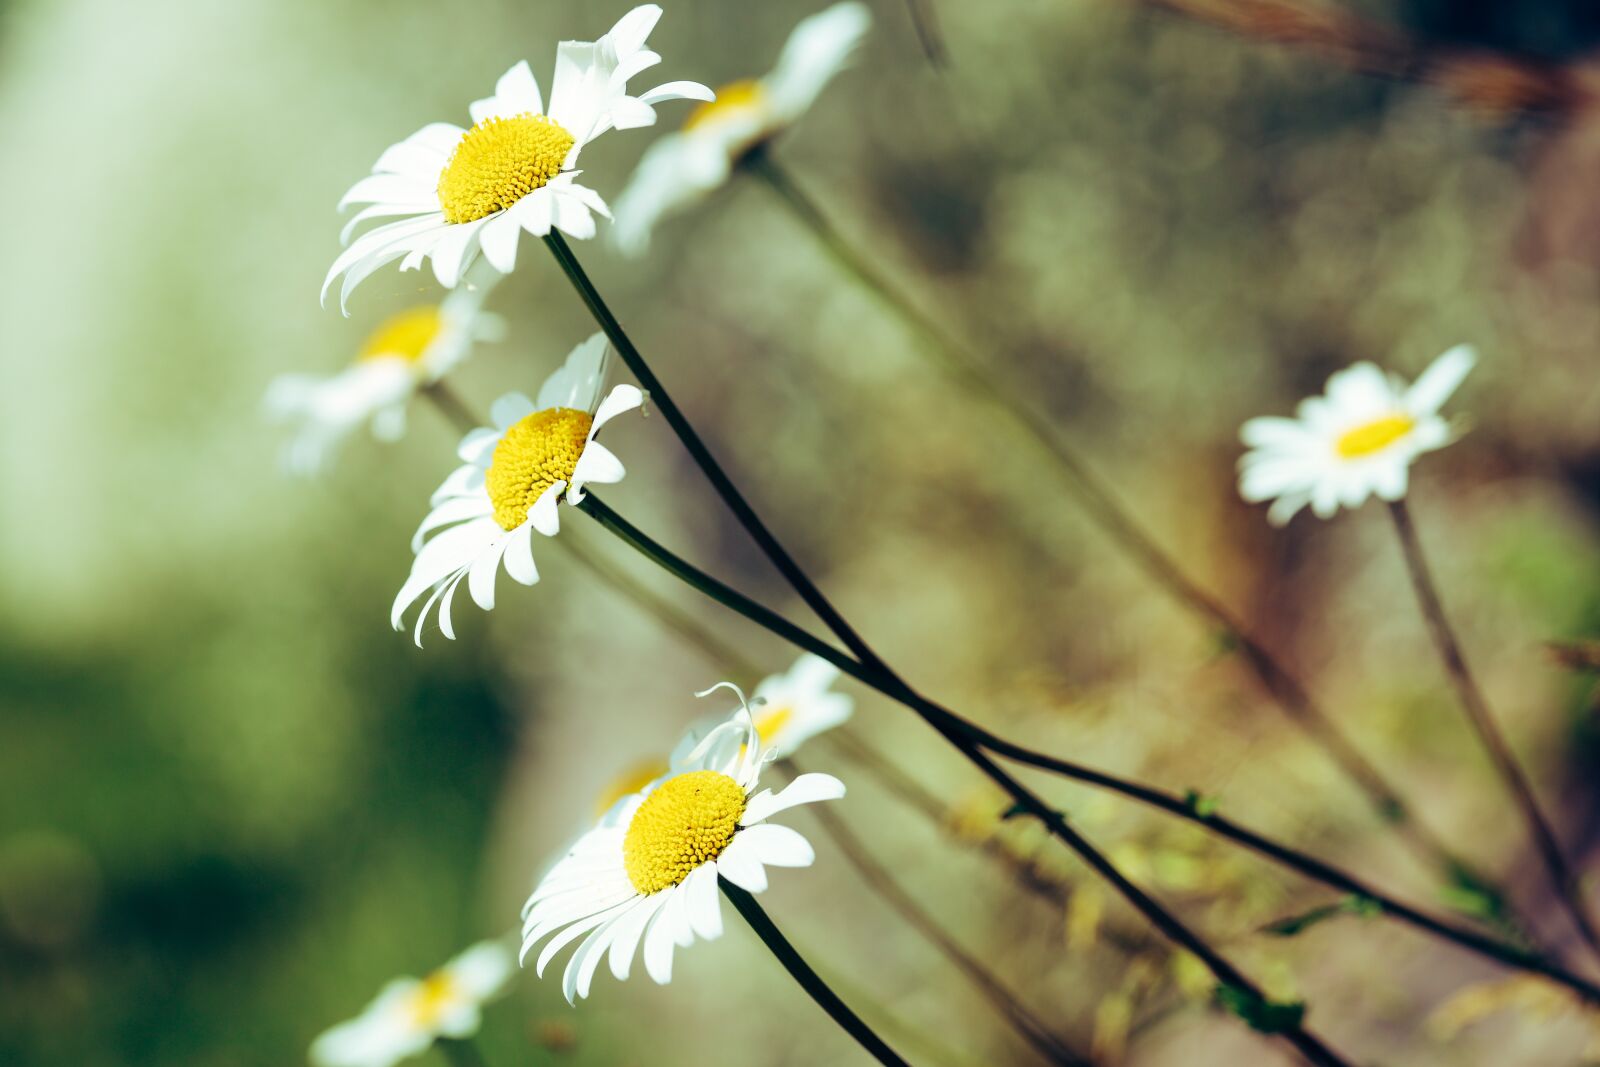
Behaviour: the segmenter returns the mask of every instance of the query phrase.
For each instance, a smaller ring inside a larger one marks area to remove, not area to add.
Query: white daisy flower
[[[697,82],[670,82],[636,96],[628,95],[627,81],[661,60],[644,42],[663,12],[658,5],[641,5],[631,11],[596,42],[563,41],[558,46],[548,111],[528,63],[520,62],[499,79],[493,95],[470,105],[471,129],[441,122],[428,125],[381,154],[370,176],[354,184],[339,205],[367,204],[346,226],[342,241],[364,220],[406,216],[363,233],[334,261],[323,286],[323,300],[336,277],[344,274],[341,307],[354,287],[379,267],[398,259],[402,270],[415,268],[430,257],[439,283],[452,289],[479,251],[503,274],[513,270],[521,231],[543,236],[554,228],[580,239],[595,235],[594,213],[610,216],[606,204],[595,191],[577,182],[576,164],[583,147],[608,130],[648,126],[655,122],[654,104],[677,99],[712,100],[712,91]]]
[[[263,405],[269,419],[293,426],[292,435],[282,452],[282,464],[290,473],[305,474],[320,470],[337,446],[361,425],[370,422],[374,436],[383,441],[396,441],[405,433],[407,405],[418,389],[436,382],[468,356],[474,343],[501,339],[505,324],[499,316],[482,310],[483,300],[499,275],[485,271],[483,281],[459,288],[437,303],[414,306],[389,317],[372,332],[349,367],[330,377],[296,374],[280,376],[269,385]]]
[[[810,653],[800,656],[787,673],[767,677],[755,689],[752,702],[752,717],[762,745],[777,761],[790,757],[808,740],[847,721],[853,712],[854,702],[850,696],[832,691],[830,687],[840,674],[839,668],[819,657]]]
[[[738,81],[718,89],[715,100],[695,108],[679,133],[660,137],[643,156],[628,187],[617,200],[613,240],[628,255],[645,251],[653,228],[663,217],[689,206],[724,184],[741,158],[796,123],[828,83],[845,66],[871,24],[867,6],[850,0],[802,20],[791,34],[774,69],[763,78]]]
[[[499,941],[487,941],[474,945],[424,979],[400,978],[391,981],[359,1016],[331,1028],[316,1039],[310,1049],[310,1060],[318,1067],[386,1067],[427,1050],[438,1037],[462,1039],[472,1036],[480,1026],[482,1005],[504,988],[515,970],[509,947]]]
[[[748,710],[744,708],[691,747],[675,753],[668,775],[620,802],[541,880],[524,909],[522,958],[547,937],[535,965],[539,975],[563,948],[582,938],[565,969],[562,988],[569,1002],[587,994],[602,957],[618,980],[626,979],[640,945],[647,973],[659,984],[670,981],[674,948],[721,936],[722,926],[718,877],[755,894],[767,888],[766,867],[808,867],[814,860],[813,848],[800,833],[765,821],[789,807],[844,796],[845,786],[831,775],[810,773],[798,776],[779,793],[757,789],[760,770],[772,755],[763,750]]]
[[[404,611],[425,592],[432,590],[416,622],[415,639],[420,647],[423,624],[437,604],[440,630],[452,640],[451,606],[457,586],[466,579],[472,599],[486,612],[494,607],[496,577],[503,562],[507,574],[525,586],[539,581],[532,550],[532,533],[555,537],[560,527],[559,503],[580,504],[586,483],[609,484],[620,481],[626,471],[618,458],[594,438],[613,417],[642,405],[644,395],[635,385],[618,384],[601,400],[609,347],[603,334],[597,332],[573,351],[563,366],[547,379],[534,401],[517,392],[502,397],[491,406],[492,427],[469,431],[457,449],[463,464],[449,475],[431,497],[431,510],[413,537],[414,564],[392,607],[391,624],[401,630]]]
[[[1420,455],[1447,445],[1453,438],[1451,426],[1438,412],[1476,362],[1475,349],[1461,344],[1438,357],[1412,385],[1364,361],[1330,376],[1323,396],[1302,400],[1295,418],[1265,417],[1248,420],[1241,429],[1241,440],[1252,449],[1240,461],[1239,490],[1251,503],[1274,499],[1267,516],[1274,525],[1284,525],[1307,503],[1319,518],[1330,518],[1340,506],[1355,508],[1373,494],[1386,501],[1400,500],[1407,491],[1409,465]]]

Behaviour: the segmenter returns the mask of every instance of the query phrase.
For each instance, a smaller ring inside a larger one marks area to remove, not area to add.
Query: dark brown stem
[[[1501,780],[1518,807],[1527,830],[1540,855],[1547,874],[1581,936],[1591,949],[1600,956],[1600,938],[1575,875],[1568,864],[1556,835],[1541,810],[1531,786],[1494,719],[1445,612],[1406,503],[1402,500],[1390,503],[1389,508],[1419,605],[1445,670],[1464,713],[1483,744]]]

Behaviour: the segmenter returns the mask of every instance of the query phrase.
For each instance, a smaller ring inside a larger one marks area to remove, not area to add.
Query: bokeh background
[[[733,671],[555,553],[533,591],[507,586],[492,616],[458,604],[459,639],[417,649],[385,624],[428,493],[450,467],[454,430],[425,407],[397,446],[358,438],[320,480],[285,478],[259,399],[276,373],[337,370],[383,315],[433,293],[425,276],[382,271],[356,293],[349,321],[315,299],[338,242],[334,202],[384,147],[428,120],[456,120],[519,57],[547,84],[556,39],[601,34],[626,6],[562,2],[8,0],[0,9],[0,197],[6,206],[0,301],[0,1062],[35,1065],[285,1065],[394,975],[423,973],[472,940],[511,929],[528,886],[623,763],[663,750],[704,709],[689,694]],[[1505,883],[1552,940],[1571,942],[1511,810],[1447,693],[1380,507],[1273,531],[1233,490],[1241,420],[1287,410],[1340,365],[1370,357],[1409,377],[1450,344],[1475,342],[1483,360],[1452,404],[1472,432],[1419,467],[1411,502],[1447,600],[1494,705],[1580,866],[1598,863],[1593,679],[1553,662],[1545,642],[1593,638],[1600,627],[1600,182],[1600,120],[1583,106],[1552,115],[1487,114],[1439,87],[1362,76],[1317,50],[1275,46],[1123,0],[934,2],[950,61],[930,66],[902,3],[879,0],[866,52],[776,153],[846,235],[1050,418],[1183,565],[1243,615],[1448,840]],[[666,228],[641,263],[594,242],[578,251],[636,339],[760,509],[860,628],[923,688],[1010,735],[1104,768],[1218,797],[1225,811],[1432,907],[1448,903],[1327,762],[1276,710],[1226,644],[1133,568],[1003,422],[932,370],[911,333],[834,265],[769,192],[748,179]],[[1109,1064],[1279,1064],[1286,1055],[1210,1005],[1207,984],[1069,861],[999,815],[1004,805],[903,711],[861,692],[852,732],[907,770],[948,808],[930,823],[821,744],[804,759],[851,782],[839,810],[907,889],[1074,1044]],[[1343,917],[1284,940],[1258,928],[1334,896],[1121,802],[1044,779],[1039,785],[1136,876],[1360,1061],[1426,1065],[1586,1063],[1597,1027],[1558,995],[1381,921]],[[808,1064],[861,1060],[731,914],[728,936],[681,954],[671,987],[603,978],[576,1011],[530,977],[489,1012],[482,1043],[491,1064]],[[817,833],[818,866],[777,879],[765,901],[794,940],[917,1062],[956,1065],[1038,1062]],[[658,418],[617,422],[610,443],[630,467],[609,503],[727,579],[797,617],[802,611],[726,517]],[[1418,1],[1348,7],[1419,42],[1529,55],[1582,75],[1600,19],[1578,0],[1476,5]],[[527,242],[519,271],[491,297],[512,328],[454,378],[473,405],[536,384],[592,327],[554,266]],[[820,3],[673,3],[653,38],[666,76],[720,83],[766,70],[792,24]],[[786,668],[789,651],[657,575],[579,518],[562,531],[647,583],[757,664]],[[584,155],[588,179],[614,196],[651,132],[609,136]],[[1060,892],[1054,905],[1026,892],[979,845],[1028,865]]]

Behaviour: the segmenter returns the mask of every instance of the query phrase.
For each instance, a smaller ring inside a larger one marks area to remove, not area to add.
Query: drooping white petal
[[[779,812],[798,805],[839,798],[845,796],[845,786],[840,780],[829,774],[810,772],[798,776],[780,792],[775,794],[765,790],[750,799],[741,820],[745,826],[751,826],[764,820]]]
[[[1437,358],[1418,378],[1406,393],[1406,407],[1413,417],[1436,414],[1476,364],[1476,348],[1465,344],[1452,347]]]
[[[740,831],[715,860],[719,876],[750,893],[759,893],[766,890],[768,883],[764,869],[759,858],[741,839],[744,835]]]
[[[815,861],[815,852],[808,840],[802,835],[789,827],[775,824],[762,824],[748,827],[740,831],[739,836],[745,839],[745,845],[763,865],[796,868],[809,866]]]

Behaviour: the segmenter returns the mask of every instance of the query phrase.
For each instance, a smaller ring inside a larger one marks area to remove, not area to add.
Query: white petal
[[[815,853],[807,838],[789,827],[773,824],[762,824],[748,827],[740,831],[738,836],[744,839],[747,847],[761,863],[768,866],[791,867],[808,867],[815,861]]]
[[[780,792],[775,795],[765,790],[750,799],[741,820],[744,826],[751,826],[764,820],[779,812],[798,805],[843,797],[846,792],[844,784],[832,775],[812,772],[799,775]]]
[[[562,493],[566,488],[565,481],[557,481],[544,490],[529,509],[528,516],[528,526],[547,537],[557,536],[560,527],[559,502]]]
[[[696,935],[705,940],[713,940],[719,937],[723,931],[720,909],[721,895],[719,889],[715,864],[703,864],[690,873],[683,883],[689,920]]]
[[[518,245],[522,230],[514,215],[509,212],[504,212],[483,228],[479,236],[479,244],[488,262],[501,274],[510,274],[515,266]]]
[[[493,610],[495,603],[495,584],[507,538],[496,538],[495,543],[479,553],[472,563],[468,578],[469,590],[474,601],[485,611]]]
[[[538,582],[539,576],[532,551],[531,542],[532,526],[524,524],[511,533],[507,541],[503,560],[507,573],[512,579],[525,586],[532,586]]]
[[[717,858],[716,865],[719,875],[735,885],[751,893],[763,893],[768,884],[764,869],[757,855],[740,841],[744,834],[740,831]]]
[[[644,960],[647,973],[658,984],[667,984],[671,978],[673,949],[675,944],[674,931],[670,922],[664,921],[669,912],[668,906],[670,894],[679,891],[675,888],[656,895],[662,898],[644,938]]]
[[[1471,345],[1458,345],[1446,351],[1431,364],[1408,390],[1406,396],[1406,409],[1415,417],[1436,413],[1455,391],[1476,363],[1476,351]]]
[[[636,954],[647,925],[660,905],[655,897],[643,897],[627,912],[619,923],[611,942],[608,957],[609,966],[615,978],[620,981],[627,979],[631,970],[632,960]]]
[[[533,402],[526,395],[519,392],[512,392],[499,397],[490,407],[490,417],[495,426],[502,432],[537,410]]]

